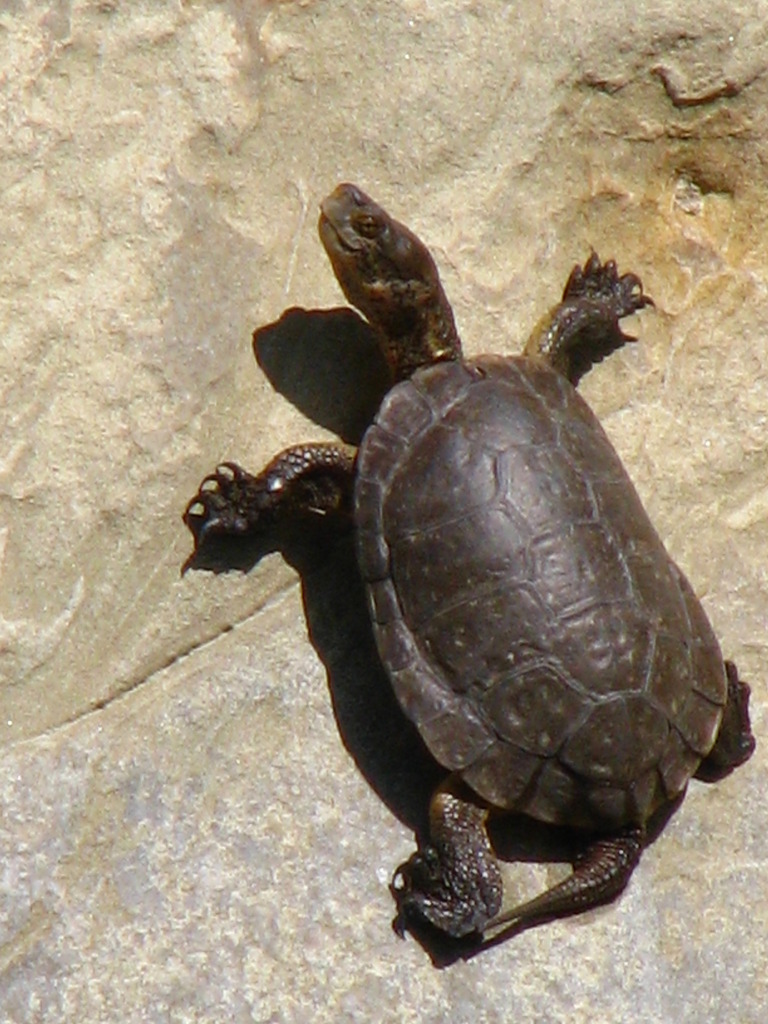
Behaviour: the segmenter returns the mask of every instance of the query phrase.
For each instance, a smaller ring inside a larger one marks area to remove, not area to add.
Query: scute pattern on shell
[[[389,393],[359,452],[356,498],[360,563],[368,588],[377,642],[400,702],[440,764],[457,771],[488,802],[548,821],[607,830],[646,819],[657,805],[679,794],[715,739],[727,693],[720,647],[688,582],[667,554],[604,431],[573,387],[550,367],[521,358],[484,357],[473,362],[439,364],[418,372]]]

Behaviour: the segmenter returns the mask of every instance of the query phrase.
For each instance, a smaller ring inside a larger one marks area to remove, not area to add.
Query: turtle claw
[[[206,489],[206,484],[211,483],[218,487],[224,482],[230,482],[248,475],[236,464],[228,461],[218,464],[213,473],[206,475],[200,485],[200,491]]]
[[[617,320],[632,314],[647,306],[654,306],[653,300],[644,293],[641,279],[635,273],[629,273],[619,276],[616,260],[610,259],[603,263],[593,249],[582,269],[581,265],[574,265],[563,292],[563,302],[579,299],[589,299],[602,301],[608,303]]]
[[[202,481],[197,493],[187,506],[182,517],[185,524],[193,535],[196,552],[200,550],[211,537],[240,536],[258,530],[259,521],[269,504],[267,491],[260,481],[233,462],[223,462],[218,465],[213,473],[208,474]]]

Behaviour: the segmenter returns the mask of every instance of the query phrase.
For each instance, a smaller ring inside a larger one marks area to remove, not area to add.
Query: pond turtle
[[[608,901],[622,890],[640,858],[650,816],[680,798],[692,776],[715,781],[749,757],[754,747],[748,712],[749,688],[722,654],[699,600],[659,539],[612,445],[575,386],[589,367],[628,341],[619,320],[651,304],[638,278],[592,256],[571,272],[560,302],[538,323],[520,356],[463,358],[453,315],[433,260],[423,243],[354,185],[341,183],[322,203],[318,231],[344,294],[376,330],[394,380],[357,453],[339,444],[301,444],[280,453],[256,477],[227,462],[205,479],[184,515],[199,552],[214,536],[242,536],[318,515],[352,515],[377,646],[395,694],[447,776],[430,801],[430,839],[397,869],[392,883],[402,927],[421,919],[456,938],[569,914]],[[511,811],[583,832],[583,849],[566,879],[525,904],[502,911],[502,879],[486,828],[489,814]]]

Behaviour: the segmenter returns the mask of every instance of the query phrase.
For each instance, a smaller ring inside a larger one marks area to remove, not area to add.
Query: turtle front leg
[[[620,276],[615,261],[609,260],[604,265],[593,251],[583,268],[577,265],[573,269],[566,284],[561,301],[535,327],[525,347],[524,356],[545,360],[575,385],[590,368],[627,342],[637,340],[621,331],[620,320],[653,303],[643,292],[641,279],[631,272]]]
[[[220,464],[215,471],[204,478],[196,495],[189,503],[183,515],[183,520],[193,534],[197,553],[210,538],[226,536],[235,537],[264,533],[286,522],[317,519],[330,516],[351,518],[355,451],[333,443],[311,443],[292,447],[280,453],[256,477],[230,461]]]

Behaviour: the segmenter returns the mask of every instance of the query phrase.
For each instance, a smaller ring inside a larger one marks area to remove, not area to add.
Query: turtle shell
[[[726,698],[726,676],[718,641],[686,578],[668,555],[616,453],[594,415],[567,380],[543,363],[520,357],[484,357],[473,362],[440,364],[421,370],[389,392],[359,451],[356,496],[359,564],[367,587],[376,643],[399,701],[439,764],[458,773],[486,802],[549,822],[609,830],[631,823],[644,823],[655,808],[679,794],[715,741]]]

